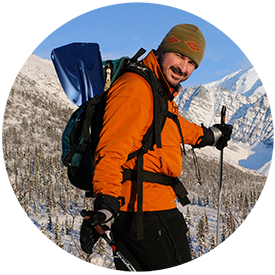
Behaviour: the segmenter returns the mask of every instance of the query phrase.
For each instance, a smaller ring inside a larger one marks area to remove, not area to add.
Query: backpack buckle
[[[149,148],[147,148],[143,146],[140,148],[140,152],[142,155],[148,152]]]

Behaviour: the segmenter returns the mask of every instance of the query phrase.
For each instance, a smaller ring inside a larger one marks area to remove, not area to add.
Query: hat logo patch
[[[197,52],[201,52],[201,50],[197,43],[193,41],[184,41],[185,44],[193,51]]]
[[[172,37],[168,37],[166,40],[170,45],[176,43],[181,42],[181,40],[180,40],[176,37],[174,36],[170,36]]]

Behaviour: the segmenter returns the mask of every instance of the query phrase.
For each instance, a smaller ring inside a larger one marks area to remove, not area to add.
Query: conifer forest
[[[85,261],[110,268],[114,268],[113,260],[111,251],[106,243],[100,239],[95,247],[92,255],[85,254],[81,249],[79,241],[79,233],[82,220],[80,213],[81,209],[92,210],[93,198],[85,198],[85,192],[72,186],[67,177],[67,171],[61,161],[61,136],[66,124],[73,111],[72,107],[54,99],[50,94],[45,93],[41,96],[35,82],[19,74],[9,95],[4,116],[3,135],[3,154],[10,183],[15,195],[23,208],[36,227],[53,242],[68,252]],[[187,156],[183,156],[183,170],[181,179],[189,193],[190,204],[184,207],[178,206],[184,215],[187,224],[189,228],[188,235],[193,259],[199,257],[216,247],[217,210],[219,179],[219,161],[215,159],[198,157],[198,162],[202,179],[202,185],[197,182],[191,150],[187,148]],[[244,221],[255,205],[263,189],[266,178],[260,174],[247,169],[239,169],[229,164],[224,161],[223,176],[223,183],[221,217],[221,241],[226,240]]]

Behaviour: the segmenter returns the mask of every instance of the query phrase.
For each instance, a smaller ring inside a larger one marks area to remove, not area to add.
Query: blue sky
[[[205,56],[200,66],[186,82],[182,83],[184,87],[197,85],[214,81],[240,69],[255,66],[267,78],[271,94],[275,95],[275,82],[274,78],[275,66],[275,3],[247,2],[184,2],[178,3],[158,2],[108,2],[70,2],[66,3],[62,2],[1,2],[1,8],[17,22],[5,22],[1,24],[10,37],[2,37],[0,42],[3,49],[1,53],[10,63],[11,68],[17,73],[31,52],[43,58],[50,59],[50,53],[52,49],[72,42],[96,42],[100,45],[102,60],[124,56],[132,56],[141,47],[145,48],[148,52],[152,49],[156,49],[167,32],[175,25],[181,23],[190,23],[198,26],[204,34],[207,42]]]

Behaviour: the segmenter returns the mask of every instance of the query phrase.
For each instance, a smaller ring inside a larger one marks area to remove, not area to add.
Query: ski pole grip
[[[223,124],[225,124],[225,118],[226,110],[226,106],[223,105],[222,107],[221,114],[221,124],[225,125]]]
[[[99,234],[100,236],[104,234],[105,234],[105,232],[101,225],[99,224],[97,225],[95,225],[94,228]]]
[[[99,224],[98,224],[94,226],[94,228],[99,235],[101,235],[105,234],[105,232],[101,225]],[[88,220],[90,219],[90,216],[84,216],[85,219]]]
[[[105,232],[101,225],[99,224],[95,224],[97,225],[93,226],[95,230],[100,234],[98,235],[102,235],[106,233]],[[85,219],[88,220],[90,219],[90,216],[84,216]]]

